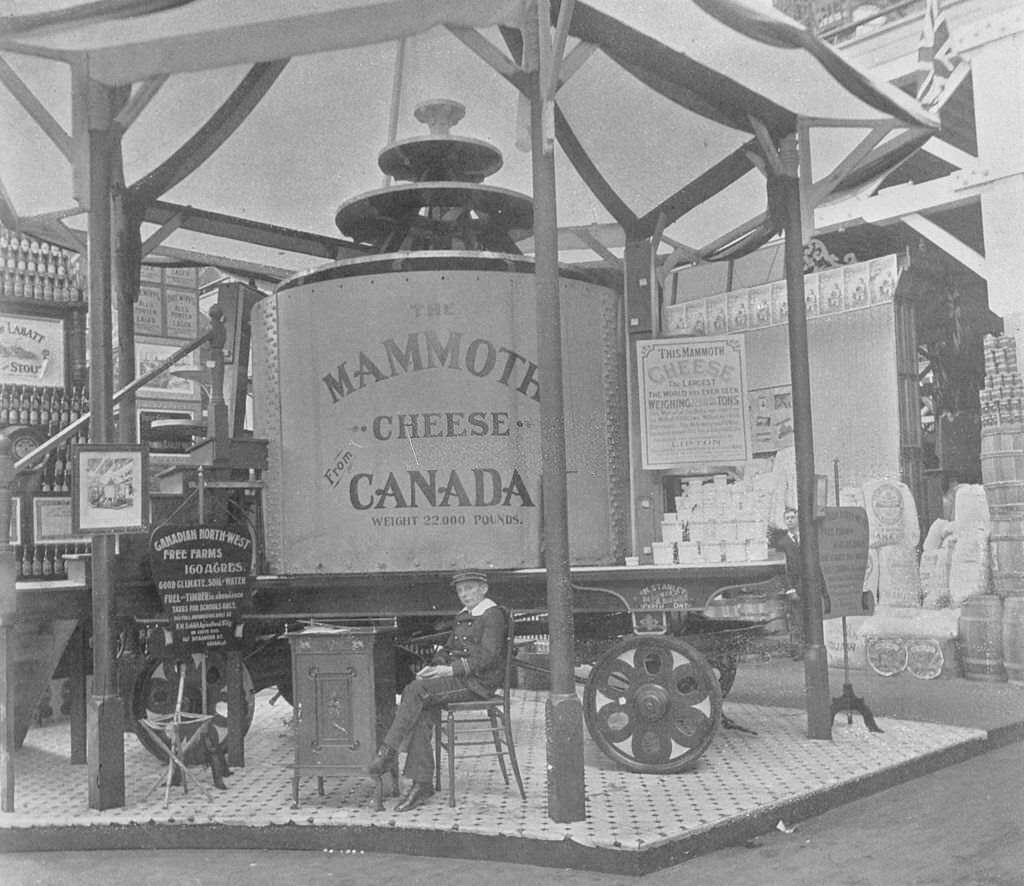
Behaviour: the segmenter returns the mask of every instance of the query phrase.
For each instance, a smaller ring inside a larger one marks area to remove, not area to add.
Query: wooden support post
[[[800,191],[798,174],[799,156],[795,134],[783,138],[780,153],[784,170],[782,177],[785,203],[785,267],[787,287],[789,343],[794,423],[794,433],[801,563],[801,593],[804,609],[806,631],[804,657],[808,736],[813,739],[831,739],[832,716],[826,653],[823,636],[821,588],[817,579],[820,574],[817,534],[814,518],[815,494],[814,458],[808,347],[803,270],[803,246]]]
[[[69,723],[70,733],[70,763],[78,765],[87,763],[87,682],[86,678],[87,666],[87,645],[85,641],[86,622],[82,621],[78,624],[69,641],[66,657],[69,663],[68,683],[70,699]]]
[[[245,766],[244,751],[245,711],[245,702],[242,675],[242,651],[238,648],[231,648],[227,654],[227,692],[228,744],[227,753],[229,766]]]
[[[13,813],[15,801],[15,776],[13,754],[16,746],[15,725],[15,658],[14,654],[16,609],[16,585],[17,567],[6,529],[0,535],[0,811]],[[11,502],[10,489],[14,476],[10,442],[5,435],[0,434],[0,526],[6,527],[10,525]]]
[[[90,424],[90,442],[113,443],[112,327],[111,323],[111,159],[116,153],[117,134],[112,130],[116,99],[115,90],[90,80],[84,91],[88,117],[88,166],[89,212],[88,235],[89,278],[89,350],[93,358],[89,368]],[[92,536],[93,683],[87,717],[87,756],[89,771],[89,807],[101,810],[125,805],[123,707],[117,688],[114,581],[115,537],[107,533]]]
[[[524,35],[524,63],[531,72],[531,136],[533,168],[535,260],[538,348],[538,362],[543,385],[540,406],[544,543],[549,617],[551,687],[546,710],[547,735],[548,813],[553,822],[570,822],[585,819],[582,706],[574,688],[574,630],[569,558],[564,409],[555,180],[553,117],[544,112],[551,97],[544,92],[551,71],[539,62],[550,48],[550,20],[547,3],[531,3]]]

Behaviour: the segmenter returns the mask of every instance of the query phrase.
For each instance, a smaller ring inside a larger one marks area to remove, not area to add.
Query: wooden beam
[[[28,86],[14,71],[0,55],[0,81],[54,144],[65,158],[71,162],[73,158],[73,147],[71,137],[38,99]]]
[[[778,148],[775,144],[765,124],[754,116],[748,115],[748,118],[765,160],[772,173],[776,175],[782,175],[783,171],[781,161],[778,155]]]
[[[621,259],[615,255],[595,236],[585,229],[577,229],[575,233],[582,240],[596,253],[603,258],[611,263],[616,267],[621,268],[623,264]]]
[[[294,253],[313,256],[332,260],[349,255],[354,257],[365,254],[349,241],[333,237],[290,229],[266,223],[244,219],[164,201],[158,201],[144,208],[143,221],[161,226],[187,208],[187,212],[182,219],[181,229]]]
[[[811,185],[806,195],[810,200],[812,205],[817,205],[837,188],[848,174],[855,170],[879,143],[894,127],[889,124],[880,124],[874,128],[848,153],[846,157],[827,174]]]
[[[560,5],[553,43],[551,79],[546,86],[546,96],[553,97],[561,84],[561,69],[569,25],[571,21],[574,8],[575,0],[564,0]]]
[[[943,178],[917,184],[909,183],[886,188],[874,196],[859,200],[841,201],[816,209],[816,229],[819,233],[827,230],[860,222],[882,225],[897,222],[904,215],[942,207],[947,209],[967,204],[978,199],[977,191],[970,188],[972,184],[963,172],[957,172]]]
[[[239,85],[196,134],[191,138],[165,162],[129,188],[132,198],[145,205],[157,199],[193,172],[215,152],[241,125],[277,79],[287,64],[288,59],[254,65]]]
[[[589,43],[585,43],[581,42],[575,46],[563,60],[561,68],[561,85],[569,81],[597,49],[596,45]]]
[[[497,72],[508,79],[515,78],[521,71],[514,61],[477,31],[469,28],[463,28],[448,26],[448,31]]]
[[[158,228],[158,230],[148,237],[141,245],[140,253],[143,257],[149,254],[159,245],[165,241],[168,236],[180,228],[188,212],[188,207],[182,207],[175,214]]]
[[[943,140],[939,135],[929,140],[921,149],[957,168],[964,169],[971,169],[978,165],[979,158],[957,148]]]
[[[951,233],[919,213],[912,213],[901,217],[903,222],[933,244],[959,262],[983,278],[987,278],[988,274],[987,265],[985,257],[965,244]]]
[[[115,123],[121,127],[122,131],[127,130],[156,95],[168,78],[167,74],[159,77],[150,78],[133,91],[128,101],[115,118]]]

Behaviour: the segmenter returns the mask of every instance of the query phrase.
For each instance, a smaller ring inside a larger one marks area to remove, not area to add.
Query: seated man
[[[367,771],[373,775],[381,775],[393,766],[402,743],[408,738],[404,775],[412,780],[412,784],[395,806],[395,811],[410,811],[425,802],[434,792],[434,756],[430,740],[434,721],[432,708],[448,702],[467,701],[490,697],[503,682],[506,629],[505,613],[488,596],[487,576],[479,572],[465,572],[455,575],[453,582],[463,608],[458,614],[452,634],[444,646],[434,656],[431,663],[417,672],[416,679],[405,687],[395,718]]]

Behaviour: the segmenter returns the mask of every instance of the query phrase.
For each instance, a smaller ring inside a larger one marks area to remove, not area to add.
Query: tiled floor
[[[806,711],[726,702],[728,717],[757,734],[720,728],[709,749],[691,772],[672,775],[641,775],[620,770],[586,737],[584,755],[587,813],[585,821],[555,824],[548,816],[546,785],[545,693],[520,690],[515,695],[516,738],[528,799],[521,801],[514,784],[506,789],[493,759],[459,761],[459,803],[453,811],[442,794],[412,813],[394,814],[390,797],[384,812],[374,811],[372,780],[361,778],[327,778],[324,797],[317,796],[315,777],[302,780],[299,809],[291,809],[291,763],[294,755],[290,722],[291,708],[282,701],[270,706],[271,690],[258,694],[254,721],[246,740],[246,767],[236,768],[224,791],[213,789],[206,769],[192,769],[193,779],[206,785],[206,791],[172,788],[170,803],[165,809],[163,787],[146,794],[159,781],[163,766],[129,734],[125,737],[126,806],[102,812],[88,809],[87,768],[68,764],[68,723],[33,728],[15,758],[16,812],[0,815],[0,842],[6,829],[103,825],[213,823],[251,828],[284,824],[381,828],[526,838],[538,841],[570,841],[579,846],[627,850],[645,849],[806,796],[820,794],[937,752],[985,738],[983,731],[880,718],[881,733],[869,733],[857,716],[851,726],[841,714],[835,718],[832,742],[806,739]]]

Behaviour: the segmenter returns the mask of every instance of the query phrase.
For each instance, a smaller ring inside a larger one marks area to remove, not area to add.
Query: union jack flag
[[[918,101],[927,107],[935,104],[942,95],[946,83],[955,69],[964,60],[954,50],[945,17],[940,5],[940,0],[926,0],[922,35],[918,51],[918,70],[920,78],[916,97]]]

